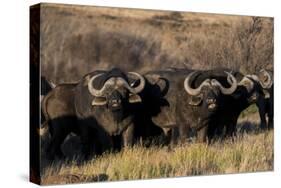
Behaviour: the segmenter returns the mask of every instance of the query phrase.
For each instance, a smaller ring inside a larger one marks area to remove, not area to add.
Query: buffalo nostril
[[[211,109],[212,110],[216,108],[216,104],[212,103],[213,104],[208,105],[208,109]]]

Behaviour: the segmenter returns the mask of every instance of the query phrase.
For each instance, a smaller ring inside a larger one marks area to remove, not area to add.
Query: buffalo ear
[[[156,74],[151,74],[153,75],[146,75],[146,78],[150,84],[154,85],[155,84],[159,81],[159,78],[160,76]]]
[[[85,76],[85,77],[83,81],[83,86],[87,86],[89,81],[91,77],[92,76],[89,75]]]
[[[94,106],[98,106],[105,105],[107,104],[107,101],[105,97],[95,97],[92,102],[93,107]]]
[[[189,105],[193,106],[197,106],[201,104],[202,102],[202,95],[198,95],[200,96],[191,96],[191,99],[190,97],[188,104],[189,102]]]
[[[264,97],[265,99],[269,99],[270,97],[270,93],[268,91],[264,90],[263,89]]]
[[[166,78],[162,77],[161,76],[156,74],[151,74],[153,75],[147,75],[146,78],[150,84],[155,85],[157,85],[159,88],[160,95],[163,97],[166,95],[169,90],[170,86],[169,87],[169,82]]]
[[[142,100],[140,96],[136,94],[130,94],[129,99],[129,103],[138,103],[142,102]]]

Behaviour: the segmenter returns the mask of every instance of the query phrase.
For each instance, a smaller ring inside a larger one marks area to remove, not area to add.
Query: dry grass
[[[51,166],[45,169],[42,179],[42,184],[61,184],[78,182],[124,180],[155,178],[172,177],[196,175],[204,175],[217,174],[234,173],[251,172],[273,170],[273,131],[256,134],[241,134],[234,140],[218,141],[210,145],[195,143],[177,146],[172,149],[165,147],[154,147],[146,148],[139,146],[135,146],[132,148],[127,148],[118,153],[107,153],[101,156],[83,164],[78,165],[75,160],[68,163],[55,164],[57,166]]]
[[[197,69],[207,69],[219,67],[225,67],[237,69],[245,73],[254,73],[262,68],[273,69],[273,19],[264,17],[236,16],[195,13],[188,13],[123,9],[112,9],[98,7],[53,5],[43,4],[41,19],[41,29],[42,43],[41,54],[42,73],[47,78],[56,82],[69,82],[79,80],[84,74],[97,69],[107,69],[116,66],[128,71],[137,71],[141,73],[154,69],[166,68],[171,66],[178,67],[186,67]]]

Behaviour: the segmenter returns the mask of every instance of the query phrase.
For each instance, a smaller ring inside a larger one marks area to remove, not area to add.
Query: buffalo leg
[[[208,141],[210,141],[214,139],[217,135],[216,134],[217,130],[215,125],[211,124],[210,126],[209,124],[207,131],[207,135]],[[220,132],[219,134],[221,134]]]
[[[264,101],[265,100],[260,100],[257,104],[259,112],[260,120],[260,127],[262,130],[266,129],[266,114],[265,110],[266,106],[264,105],[266,105]]]
[[[269,113],[271,114],[268,114],[268,129],[273,129],[274,125],[273,120],[273,113]]]
[[[67,135],[67,133],[65,131],[58,129],[56,131],[55,130],[51,139],[51,141],[48,147],[47,152],[49,153],[50,159],[54,159],[56,156],[60,158],[63,158],[64,156],[61,150],[61,146],[63,142]]]
[[[214,136],[218,138],[220,138],[224,137],[224,131],[225,125],[223,121],[217,121],[219,122],[215,122],[215,124],[213,128],[214,128]]]
[[[187,126],[181,125],[183,126],[179,126],[179,133],[180,143],[182,144],[186,142],[187,140],[187,138],[189,134],[190,129],[189,131],[189,126]]]
[[[101,137],[99,135],[97,131],[93,130],[91,135],[89,135],[90,137],[89,141],[88,139],[89,145],[89,155],[93,154],[96,155],[101,155],[106,149],[102,147],[106,147],[107,145],[102,143],[103,141]]]
[[[134,135],[133,137],[134,133],[134,125],[129,125],[127,129],[122,133],[123,146],[125,147],[129,147],[127,146],[131,147],[133,144]]]
[[[273,114],[273,104],[271,100],[269,103],[268,101],[268,107],[269,105],[268,110],[268,127],[269,129],[273,129],[274,125]]]
[[[232,138],[236,136],[236,123],[235,125],[232,123],[228,125],[226,129],[226,137]]]
[[[177,127],[175,127],[171,129],[171,133],[170,144],[171,146],[176,145],[179,137],[179,128]]]
[[[226,125],[226,137],[232,137],[230,138],[236,137],[236,132],[237,132],[236,128],[237,122],[237,118],[235,118],[231,120],[230,119],[229,124]]]
[[[207,140],[208,127],[206,126],[203,127],[199,130],[197,132],[197,138],[198,142],[206,142]]]
[[[266,129],[266,115],[264,111],[263,111],[259,113],[261,122],[260,123],[260,127],[262,130]]]
[[[85,126],[84,129],[81,130],[80,134],[82,145],[82,151],[85,158],[88,159],[90,158],[91,154],[93,154],[95,150],[98,150],[94,148],[96,143],[95,144],[94,139],[95,135],[94,135],[92,130],[88,129]]]

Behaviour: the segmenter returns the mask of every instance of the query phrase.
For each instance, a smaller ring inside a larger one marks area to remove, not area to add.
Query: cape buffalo
[[[126,74],[118,69],[112,69],[112,70],[104,73],[96,74],[89,74],[78,84],[76,92],[75,101],[76,113],[79,120],[83,122],[83,127],[94,128],[100,133],[103,133],[109,136],[115,136],[122,135],[121,142],[122,146],[128,146],[133,144],[134,119],[136,104],[141,102],[141,97],[137,94],[142,91],[145,85],[145,80],[141,75],[135,72],[129,72]],[[139,80],[139,84],[131,88],[129,78],[133,80]],[[86,131],[81,133],[84,138],[90,137]]]
[[[232,71],[232,73],[235,77],[238,82],[237,90],[231,95],[224,96],[224,103],[221,111],[217,115],[216,119],[210,124],[215,124],[217,128],[216,129],[216,134],[222,136],[223,128],[226,127],[226,136],[236,136],[236,127],[238,118],[242,111],[244,110],[252,104],[256,103],[260,110],[260,114],[264,110],[265,96],[263,90],[259,81],[255,75],[244,75],[237,71]],[[220,82],[226,84],[227,77],[223,74],[223,70],[218,71],[212,71],[212,73],[216,79],[225,80],[225,81]],[[263,124],[263,119],[261,115],[261,124]]]
[[[267,71],[263,69],[256,75],[250,75],[251,78],[259,84],[262,89],[263,95],[261,95],[258,99],[256,103],[258,107],[261,121],[260,128],[262,129],[266,129],[266,128],[270,129],[273,128],[273,101],[274,97],[273,86],[273,82],[272,73],[270,73]],[[266,116],[268,119],[268,121],[266,121]]]
[[[148,72],[145,76],[147,82],[143,91],[139,94],[142,97],[143,111],[144,116],[150,117],[155,124],[167,131],[172,129],[175,130],[179,129],[180,138],[183,142],[187,138],[189,131],[192,128],[196,129],[198,133],[198,141],[206,141],[207,137],[211,136],[212,128],[209,123],[213,118],[223,103],[221,100],[223,95],[230,95],[236,90],[237,84],[236,79],[229,72],[224,72],[227,76],[230,87],[227,88],[222,86],[218,80],[211,78],[205,78],[204,71],[196,71],[185,69],[168,69],[170,70]]]
[[[52,137],[51,143],[49,149],[50,156],[62,155],[60,148],[63,141],[68,134],[73,132],[80,136],[83,148],[83,153],[87,156],[93,152],[99,154],[106,150],[114,148],[120,149],[121,146],[132,145],[133,139],[135,103],[141,102],[141,98],[137,94],[143,90],[145,82],[144,79],[140,74],[133,72],[124,73],[119,69],[115,68],[109,71],[97,71],[90,73],[85,76],[76,84],[68,84],[58,85],[54,90],[53,89],[43,101],[43,112],[48,118],[48,123]],[[138,85],[134,87],[130,87],[129,78],[132,80],[140,80]]]
[[[51,138],[49,145],[48,145],[46,153],[47,153],[49,158],[52,159],[56,156],[63,157],[63,154],[61,150],[61,146],[67,135],[71,133],[71,132],[78,133],[77,122],[75,111],[74,100],[75,92],[75,88],[77,84],[59,84],[50,92],[43,98],[42,105],[42,110],[46,119],[46,121],[43,128],[46,129],[48,128]]]

